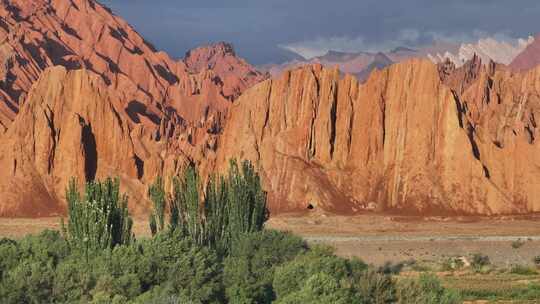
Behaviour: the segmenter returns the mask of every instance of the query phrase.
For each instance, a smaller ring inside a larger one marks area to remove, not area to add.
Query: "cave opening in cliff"
[[[316,207],[314,205],[310,203],[310,204],[307,205],[307,209],[310,210],[312,210]]]

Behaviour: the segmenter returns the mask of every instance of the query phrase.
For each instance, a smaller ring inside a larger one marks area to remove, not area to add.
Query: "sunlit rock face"
[[[63,0],[43,1],[10,0],[0,3],[0,143],[3,150],[1,161],[9,170],[3,170],[0,185],[0,215],[45,215],[63,210],[63,190],[69,177],[76,177],[80,182],[109,175],[119,175],[131,195],[134,209],[146,203],[145,185],[159,174],[172,174],[188,161],[199,163],[203,160],[210,164],[216,147],[215,143],[228,109],[236,98],[247,88],[267,78],[233,53],[232,46],[222,43],[206,46],[189,52],[185,60],[174,60],[165,53],[156,50],[122,19],[94,0]]]
[[[301,68],[286,73],[278,79],[264,82],[245,92],[231,110],[231,115],[220,143],[218,164],[231,157],[247,158],[258,164],[271,199],[271,209],[276,212],[305,210],[311,205],[325,210],[349,214],[368,209],[420,214],[488,214],[533,212],[540,210],[539,191],[540,176],[536,118],[539,108],[540,68],[525,74],[515,74],[492,65],[484,65],[477,59],[461,69],[453,70],[444,78],[437,66],[426,60],[410,60],[373,73],[364,85],[351,76],[340,77],[338,70],[324,68],[318,65]],[[453,87],[457,81],[467,85]]]

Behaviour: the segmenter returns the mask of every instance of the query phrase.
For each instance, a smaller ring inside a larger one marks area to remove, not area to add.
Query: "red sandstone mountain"
[[[281,77],[256,84],[266,77],[235,56],[230,46],[224,43],[190,51],[182,61],[175,61],[162,52],[157,52],[121,19],[92,0],[43,0],[35,1],[11,0],[0,4],[1,61],[2,65],[0,121],[4,127],[0,140],[0,216],[40,216],[61,213],[65,207],[63,193],[67,181],[73,176],[82,181],[114,175],[120,177],[123,188],[132,196],[130,209],[141,214],[147,211],[146,187],[158,174],[169,176],[178,172],[189,162],[196,163],[204,173],[224,169],[231,157],[252,160],[261,174],[264,187],[269,193],[271,212],[306,210],[309,205],[329,211],[351,214],[365,210],[394,211],[410,213],[481,214],[540,212],[540,155],[536,120],[540,113],[540,68],[517,74],[493,64],[484,65],[477,57],[459,69],[449,65],[435,65],[427,60],[408,60],[372,73],[363,85],[352,75],[341,75],[339,70],[310,65],[283,73]]]
[[[200,73],[206,70],[211,70],[218,76],[223,84],[223,95],[228,98],[235,99],[246,89],[250,87],[254,84],[263,80],[270,75],[262,75],[244,60],[237,57],[233,48],[229,43],[221,42],[212,46],[200,47],[189,51],[184,58],[184,62],[191,73]]]
[[[230,45],[221,43],[190,51],[184,60],[173,60],[167,54],[157,51],[124,21],[93,0],[10,0],[0,3],[0,163],[7,169],[0,172],[0,215],[43,215],[60,212],[63,206],[62,197],[67,180],[72,176],[77,177],[79,181],[111,175],[120,175],[124,185],[135,198],[133,205],[144,204],[146,183],[162,172],[174,172],[184,162],[211,159],[215,149],[216,137],[228,108],[242,91],[267,77],[236,56]],[[59,65],[66,69],[47,69]],[[77,72],[67,72],[66,70],[83,69]]]
[[[169,105],[184,119],[198,122],[208,109],[222,110],[228,106],[228,100],[238,96],[241,91],[266,77],[235,56],[229,45],[227,52],[223,52],[224,45],[220,44],[196,50],[192,54],[212,53],[214,58],[198,58],[196,63],[191,55],[186,58],[186,62],[172,60],[167,54],[157,51],[124,21],[93,0],[59,0],[45,1],[9,0],[0,5],[0,60],[2,64],[0,120],[0,125],[7,128],[13,119],[24,96],[46,67],[60,65],[73,69],[84,67],[100,75],[106,84],[124,95],[127,110],[135,120],[149,121],[155,115],[160,116]],[[204,60],[210,61],[205,65]]]
[[[319,65],[305,67],[288,72],[278,79],[264,82],[245,92],[234,106],[220,143],[219,164],[231,157],[247,158],[259,164],[266,188],[269,192],[271,209],[278,212],[304,210],[310,205],[327,210],[349,214],[366,209],[374,209],[409,213],[480,214],[539,212],[540,155],[536,119],[540,113],[540,68],[521,75],[471,64],[468,71],[460,72],[470,84],[461,87],[463,94],[442,83],[437,66],[428,61],[414,59],[373,73],[364,85],[351,76],[340,77],[338,70],[323,68]]]
[[[540,33],[535,38],[533,42],[521,53],[514,59],[510,65],[511,68],[516,71],[524,71],[529,70],[536,67],[536,66],[540,65]]]
[[[46,70],[34,86],[11,126],[1,139],[0,165],[3,169],[0,185],[0,214],[12,216],[24,215],[29,216],[49,215],[62,212],[63,208],[62,200],[63,190],[71,177],[77,177],[81,181],[118,174],[128,188],[137,184],[138,179],[144,177],[145,171],[154,170],[138,156],[135,141],[139,140],[135,129],[130,132],[127,116],[121,114],[122,104],[118,96],[114,96],[99,76],[84,70],[67,72],[64,67],[54,67]],[[143,194],[145,191],[129,192]],[[147,161],[146,155],[140,155]]]

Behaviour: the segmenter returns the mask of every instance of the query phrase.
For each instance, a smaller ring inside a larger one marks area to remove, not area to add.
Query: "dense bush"
[[[58,232],[49,231],[45,231],[36,236],[29,236],[18,242],[4,239],[0,244],[0,256],[2,275],[0,287],[0,298],[9,303],[41,303],[41,299],[49,298],[52,296],[54,281],[54,271],[58,264],[70,253],[67,244]]]
[[[491,262],[489,256],[478,253],[476,254],[474,254],[472,258],[471,265],[474,268],[478,270],[491,264]]]
[[[401,262],[402,263],[397,263],[387,262],[378,268],[378,272],[385,274],[399,274],[405,266],[405,263]]]
[[[523,275],[535,275],[539,273],[534,268],[526,266],[520,265],[512,265],[512,266],[510,269],[510,273],[514,274]]]
[[[356,286],[361,273],[367,269],[367,266],[359,260],[348,260],[336,256],[327,248],[323,248],[317,247],[297,257],[292,261],[277,268],[274,278],[273,286],[277,299],[277,303],[293,303],[293,299],[297,298],[302,299],[314,298],[328,299],[332,298],[334,302],[330,303],[350,303],[357,302],[358,297]],[[321,289],[316,289],[314,284],[326,282],[329,286],[320,286]]]
[[[362,300],[361,303],[368,304],[380,304],[395,303],[397,299],[396,294],[396,283],[390,276],[369,270],[362,273],[356,286],[358,297]]]
[[[435,303],[442,304],[454,304],[461,303],[460,295],[457,293],[443,288],[439,280],[434,275],[428,274],[422,274],[418,280],[408,280],[400,283],[397,288],[398,304],[431,304]]]
[[[520,239],[516,240],[511,243],[512,248],[517,249],[521,248],[525,243],[525,242]]]
[[[317,247],[309,248],[301,239],[290,234],[274,231],[263,231],[244,234],[235,242],[227,256],[221,256],[212,248],[198,245],[180,234],[168,231],[160,233],[150,239],[146,239],[93,252],[87,261],[83,253],[72,249],[58,232],[46,231],[36,236],[29,236],[19,241],[4,240],[0,241],[0,263],[2,270],[0,281],[0,298],[3,303],[192,303],[348,303],[374,304],[396,303],[456,303],[454,294],[443,289],[435,279],[429,278],[398,284],[388,275],[369,270],[363,262],[336,257],[329,249]]]
[[[275,299],[275,295],[272,286],[275,268],[295,258],[298,254],[303,253],[307,250],[307,246],[304,241],[300,238],[287,233],[283,233],[275,231],[264,231],[244,235],[235,242],[231,249],[230,254],[224,261],[224,281],[228,300],[232,303],[270,303]]]
[[[159,235],[154,238],[134,244],[116,246],[112,249],[107,249],[93,252],[87,261],[81,252],[70,249],[59,233],[47,231],[37,236],[29,236],[18,242],[3,240],[0,245],[0,261],[2,261],[2,276],[0,282],[0,297],[3,303],[72,303],[79,302],[105,303],[134,301],[140,297],[175,297],[184,302],[189,301],[196,303],[222,303],[224,291],[222,283],[222,268],[219,259],[212,250],[194,245],[188,240],[172,234]]]
[[[533,263],[537,266],[535,267],[539,267],[540,269],[540,256],[536,256],[533,258]]]

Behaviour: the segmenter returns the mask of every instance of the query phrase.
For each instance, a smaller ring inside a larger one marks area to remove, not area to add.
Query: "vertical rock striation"
[[[409,213],[490,214],[539,211],[540,205],[535,184],[540,181],[534,137],[536,133],[535,110],[538,105],[538,76],[536,71],[523,75],[514,75],[502,70],[474,69],[479,75],[468,75],[467,86],[460,86],[463,94],[442,83],[437,67],[426,60],[410,60],[373,73],[362,86],[351,76],[340,77],[338,71],[315,65],[287,72],[279,79],[264,82],[247,91],[231,109],[231,115],[221,140],[217,163],[222,166],[229,157],[247,158],[258,164],[271,197],[271,209],[275,212],[304,210],[310,205],[330,211],[348,213],[371,209]]]

